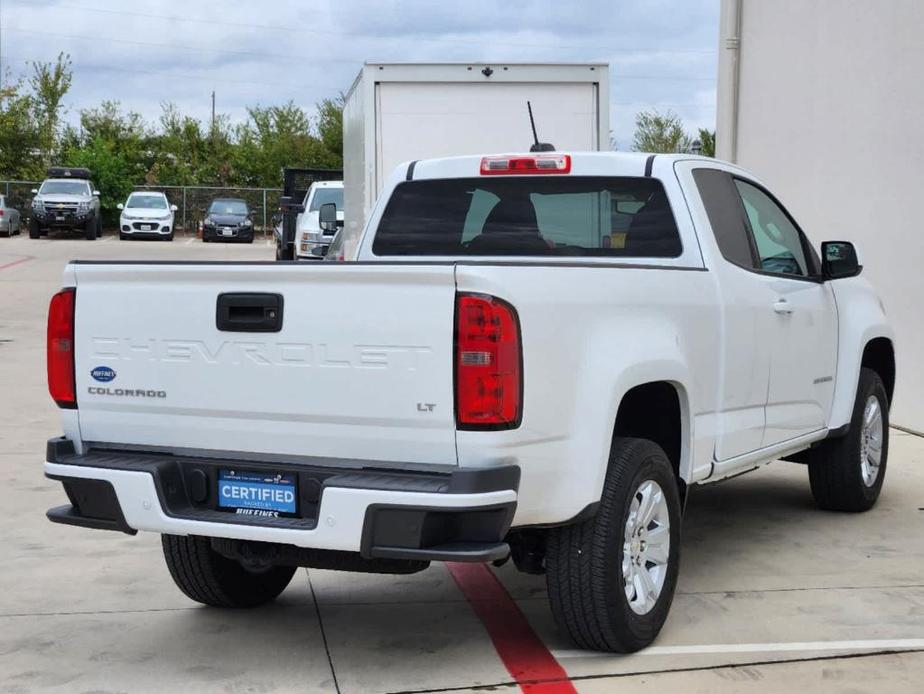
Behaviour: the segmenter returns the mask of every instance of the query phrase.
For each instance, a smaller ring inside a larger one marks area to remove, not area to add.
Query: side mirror
[[[100,191],[96,190],[94,190],[92,194],[93,194],[94,197],[100,197],[101,194]]]
[[[170,205],[170,209],[172,212],[176,212],[179,209],[177,205]]]
[[[335,203],[328,203],[321,205],[319,212],[319,225],[322,231],[330,233],[335,232],[337,228],[337,211]]]
[[[124,204],[120,203],[117,205],[117,209],[119,210],[123,210],[124,208]]]
[[[822,272],[824,279],[831,280],[857,276],[862,270],[855,247],[851,242],[843,241],[829,241],[821,243],[822,267]]]
[[[37,195],[38,193],[38,189],[33,189],[35,188],[31,189],[31,194],[33,195]]]

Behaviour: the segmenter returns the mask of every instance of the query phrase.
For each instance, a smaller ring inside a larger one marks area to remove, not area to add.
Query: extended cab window
[[[373,251],[378,256],[453,255],[653,257],[677,257],[683,252],[678,229],[662,185],[657,179],[626,177],[523,176],[506,178],[438,179],[405,182],[397,186],[388,203],[375,236]]]
[[[735,179],[735,184],[742,200],[756,247],[761,271],[800,276],[808,276],[810,273],[800,233],[784,211],[761,189],[741,179]]]

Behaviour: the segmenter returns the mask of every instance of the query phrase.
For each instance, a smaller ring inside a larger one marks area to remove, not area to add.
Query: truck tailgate
[[[80,434],[84,441],[226,452],[334,458],[339,466],[348,460],[456,465],[452,358],[453,338],[454,277],[452,265],[376,265],[241,263],[116,264],[79,262],[71,266],[76,277],[75,342],[76,381]],[[218,330],[217,299],[222,293],[282,295],[282,327],[277,333]]]

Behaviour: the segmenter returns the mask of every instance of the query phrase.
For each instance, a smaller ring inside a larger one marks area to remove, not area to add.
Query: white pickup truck
[[[888,450],[888,412],[895,381],[893,337],[880,300],[864,278],[850,242],[825,243],[820,257],[779,201],[750,173],[718,161],[690,156],[607,153],[543,153],[418,161],[400,167],[388,182],[368,222],[355,262],[315,264],[259,262],[70,262],[49,310],[49,390],[61,409],[64,436],[49,441],[45,475],[62,482],[70,503],[47,512],[52,521],[93,528],[162,533],[165,558],[178,587],[194,600],[217,606],[251,606],[275,599],[299,566],[386,573],[419,571],[431,561],[514,562],[523,571],[545,574],[557,624],[583,648],[634,651],[652,642],[668,614],[679,568],[682,511],[691,485],[712,482],[782,458],[807,465],[812,492],[821,509],[859,512],[874,505],[883,482]]]
[[[314,181],[306,193],[303,202],[304,212],[299,214],[296,221],[295,242],[295,258],[303,260],[322,260],[326,254],[335,233],[332,229],[322,229],[319,218],[321,206],[332,203],[335,207],[337,224],[342,228],[344,217],[344,190],[342,181]]]

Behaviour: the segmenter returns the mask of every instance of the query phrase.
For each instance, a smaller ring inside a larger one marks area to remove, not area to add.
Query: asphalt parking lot
[[[459,589],[465,575],[439,564],[412,576],[368,576],[302,569],[275,605],[248,611],[222,611],[193,604],[174,587],[162,559],[159,538],[153,534],[126,535],[51,525],[44,510],[66,501],[59,484],[42,477],[44,441],[59,433],[58,416],[45,388],[45,321],[47,306],[67,259],[272,259],[274,249],[263,240],[250,245],[207,244],[179,237],[173,242],[121,242],[110,236],[95,242],[55,238],[32,241],[25,236],[0,240],[0,496],[3,568],[0,577],[0,691],[415,692],[485,689],[511,692],[533,677],[529,659],[552,656],[571,680],[524,686],[527,691],[633,692],[921,691],[924,678],[924,439],[892,429],[888,475],[877,507],[862,516],[825,513],[814,508],[804,467],[781,462],[737,479],[694,490],[685,519],[680,584],[667,625],[653,648],[630,657],[578,652],[553,626],[542,577],[517,574],[510,565],[493,570],[504,588],[481,596]],[[525,615],[527,629],[505,629],[484,614],[517,615]],[[491,582],[487,568],[476,579]]]

